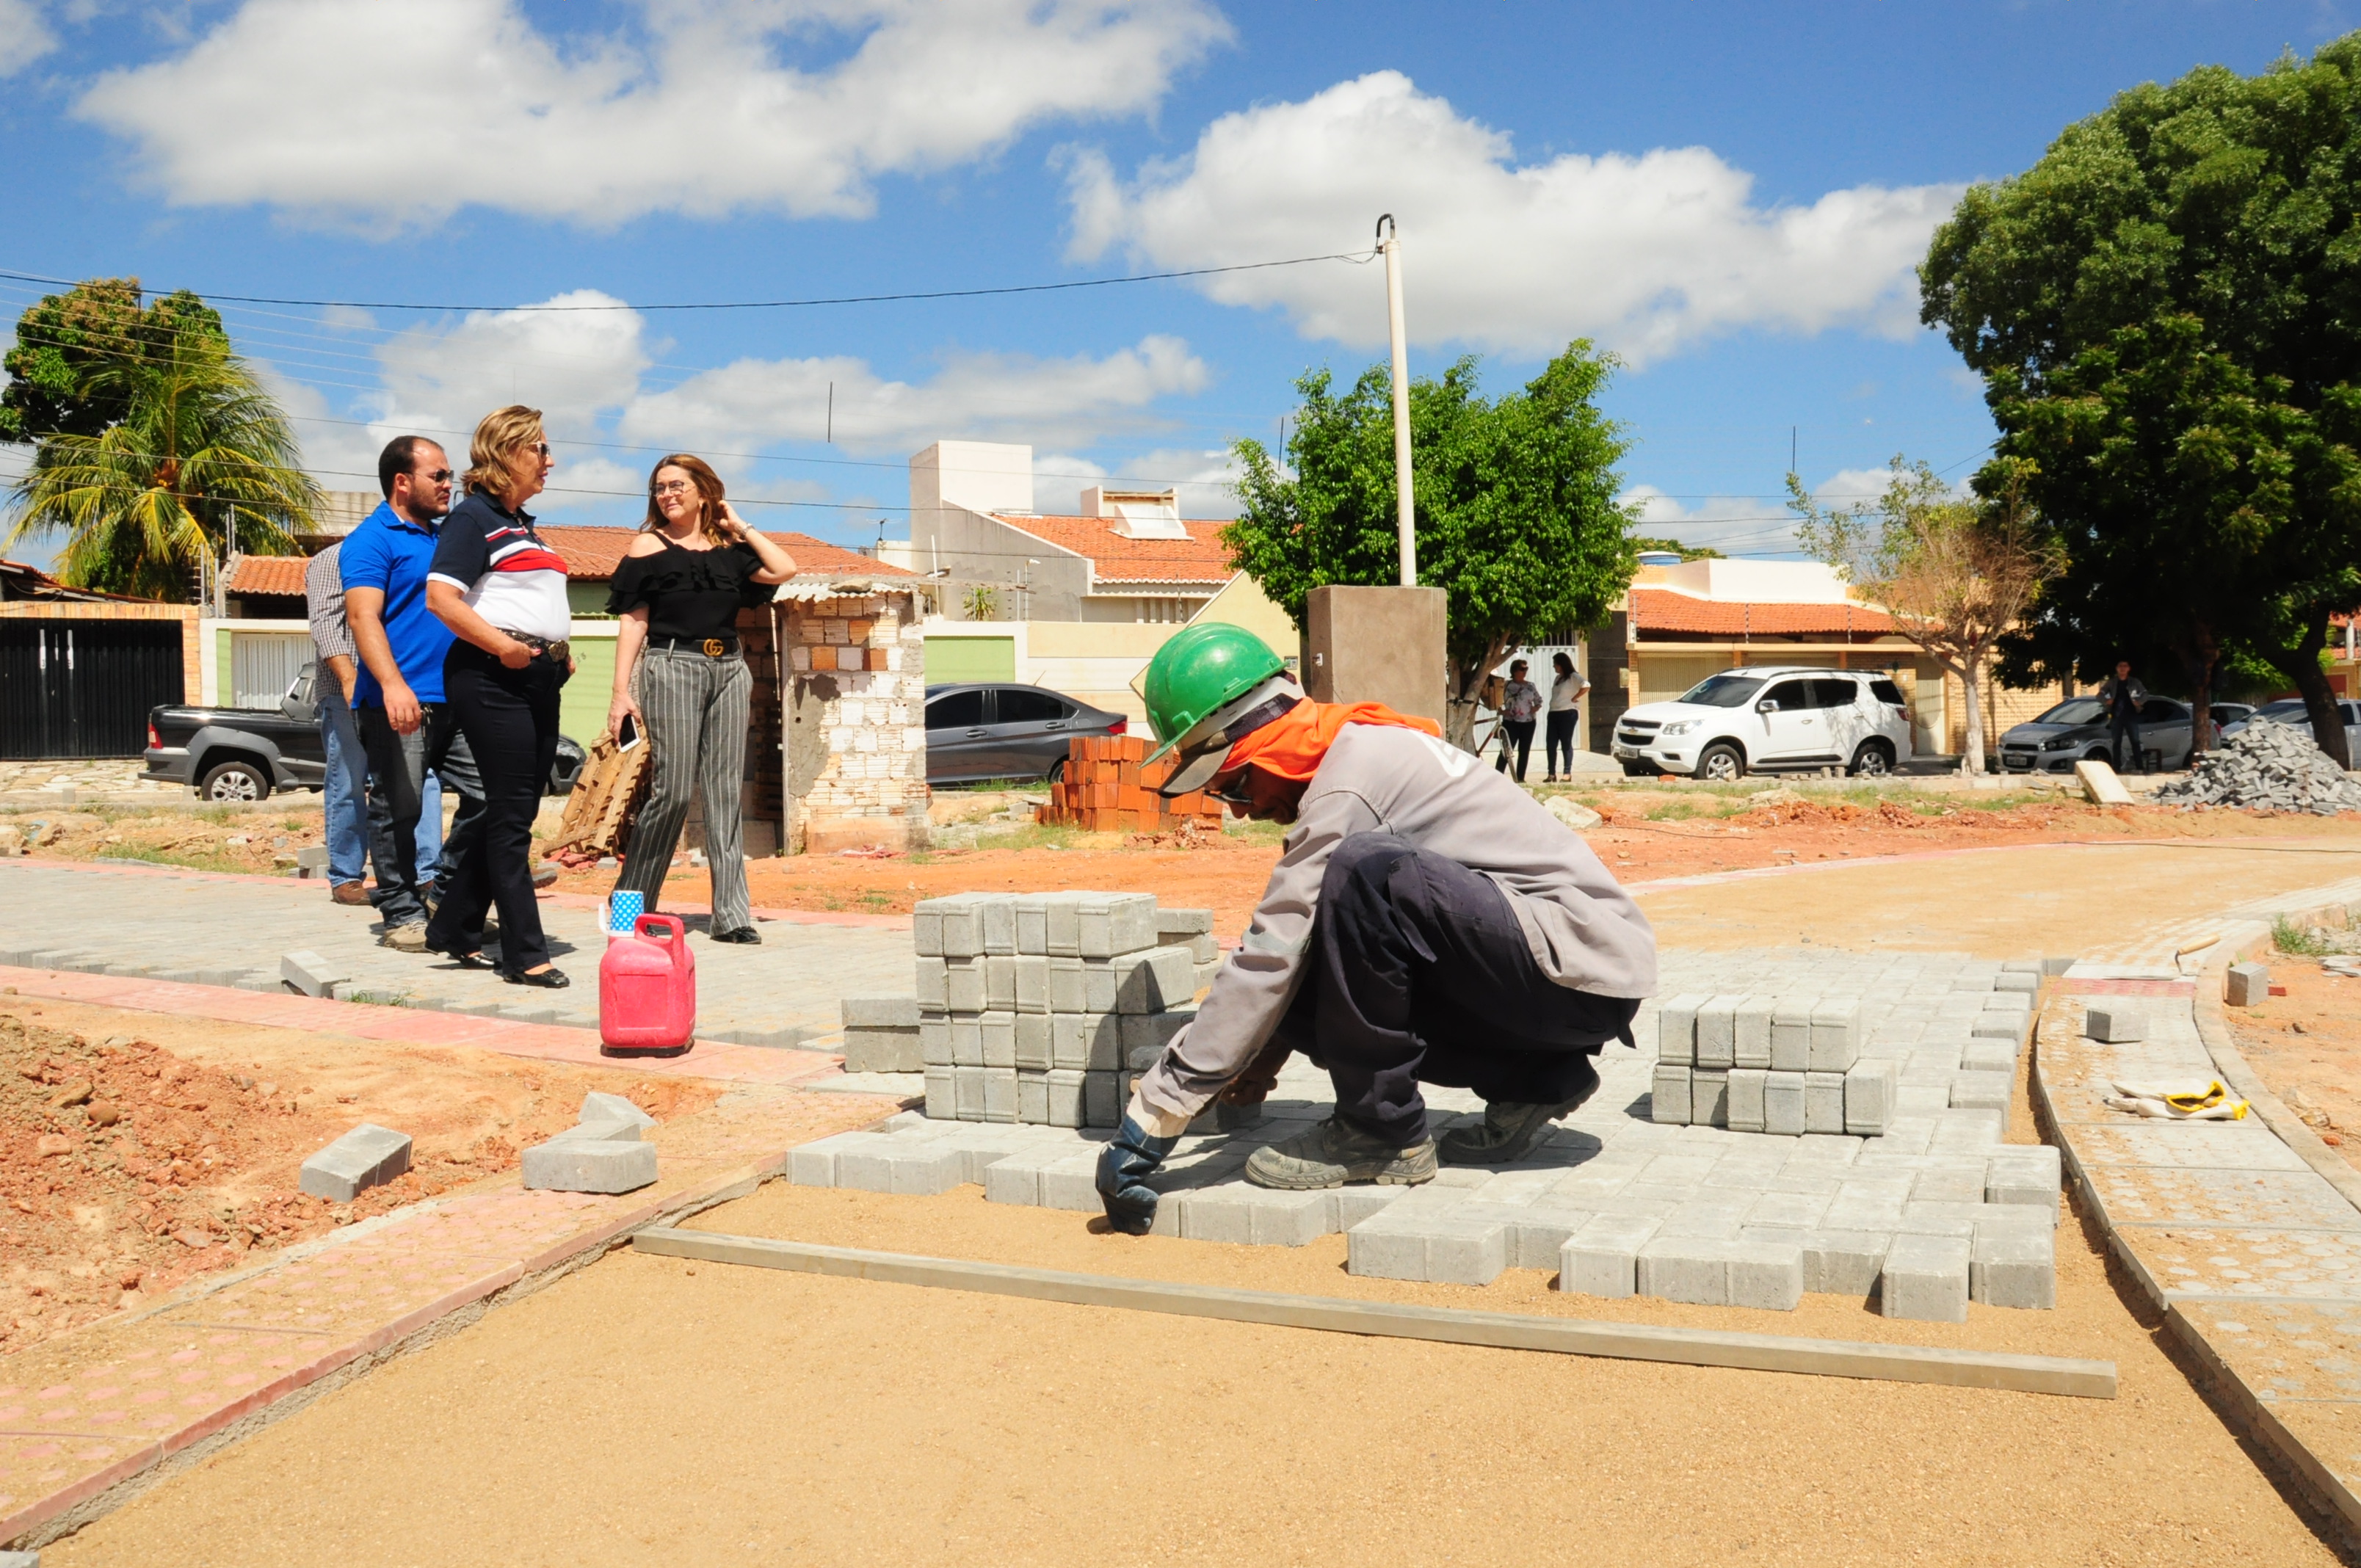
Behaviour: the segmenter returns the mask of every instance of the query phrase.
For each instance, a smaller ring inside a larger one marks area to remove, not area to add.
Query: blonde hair
[[[464,487],[468,493],[483,493],[503,502],[512,479],[506,459],[524,446],[544,440],[543,411],[520,405],[510,405],[496,410],[483,417],[473,433],[470,448],[470,466],[464,477]]]
[[[649,506],[641,532],[661,531],[665,521],[654,498],[656,477],[666,467],[677,467],[688,475],[699,496],[699,531],[717,546],[730,542],[720,524],[720,506],[726,495],[724,484],[714,469],[702,459],[688,454],[673,454],[663,458],[652,468],[649,477]]]

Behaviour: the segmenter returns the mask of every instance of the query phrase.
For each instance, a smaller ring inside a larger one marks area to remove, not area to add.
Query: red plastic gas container
[[[632,930],[611,940],[600,962],[599,1009],[602,1055],[613,1057],[673,1057],[686,1053],[693,1044],[697,1008],[694,956],[686,945],[685,927],[677,917],[646,914],[635,920]]]

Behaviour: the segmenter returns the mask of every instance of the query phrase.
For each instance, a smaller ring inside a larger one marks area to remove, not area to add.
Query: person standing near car
[[[1511,663],[1500,710],[1500,754],[1495,771],[1510,772],[1511,748],[1514,751],[1514,776],[1519,784],[1524,783],[1538,715],[1543,703],[1541,692],[1526,676],[1530,663],[1520,658]]]
[[[436,540],[426,584],[427,607],[451,636],[444,666],[444,691],[480,774],[486,807],[481,833],[455,858],[423,944],[468,963],[480,958],[480,924],[489,906],[499,907],[502,978],[512,983],[555,989],[570,982],[552,963],[535,898],[531,861],[532,828],[557,749],[560,688],[573,672],[566,564],[540,537],[523,504],[543,490],[553,464],[539,410],[511,404],[483,417],[472,437],[466,498],[447,516]]]
[[[443,667],[451,637],[428,609],[425,580],[452,492],[452,475],[443,447],[423,436],[404,435],[389,443],[379,458],[382,502],[337,548],[346,613],[361,667],[356,674],[351,701],[367,763],[370,852],[378,884],[370,896],[386,927],[380,944],[404,951],[425,951],[430,887],[443,881],[434,850],[439,839],[440,798],[433,799],[434,835],[425,823],[433,778],[460,800],[447,841],[440,842],[442,864],[448,864],[481,829],[484,798],[476,766],[445,703]]]
[[[614,736],[628,718],[653,747],[651,793],[634,822],[616,890],[641,892],[645,911],[654,914],[691,798],[702,795],[710,889],[709,936],[715,942],[757,944],[742,855],[741,801],[752,677],[740,652],[736,623],[740,609],[765,602],[796,570],[791,556],[737,516],[714,469],[695,455],[677,454],[661,459],[650,475],[647,517],[612,579],[608,611],[620,618],[613,692],[606,733]]]
[[[1578,703],[1590,688],[1590,683],[1577,671],[1570,655],[1562,650],[1553,656],[1554,678],[1546,719],[1545,744],[1545,783],[1572,778],[1572,764],[1579,717]],[[1564,774],[1559,772],[1561,751],[1564,757]]]
[[[327,874],[332,900],[338,905],[361,905],[368,902],[363,881],[368,843],[365,758],[350,703],[357,674],[357,652],[347,621],[339,564],[340,543],[313,556],[305,567],[306,609],[315,655],[313,684],[314,714],[322,733],[324,766],[323,789]]]
[[[2116,758],[2119,771],[2147,773],[2140,729],[2141,711],[2150,694],[2133,674],[2130,661],[2118,659],[2113,675],[2102,683],[2099,693],[2109,718],[2110,754]]]

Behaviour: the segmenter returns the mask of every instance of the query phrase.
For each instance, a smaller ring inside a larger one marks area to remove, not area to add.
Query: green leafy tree
[[[2025,175],[1972,188],[1935,236],[1921,271],[1922,311],[1985,379],[1988,403],[2002,433],[1995,460],[2032,464],[2027,488],[2069,562],[2010,656],[2020,668],[2102,670],[2141,643],[2172,649],[2203,707],[2218,674],[2244,651],[2261,656],[2303,695],[2322,748],[2345,761],[2343,728],[2318,657],[2332,615],[2361,604],[2361,34],[2248,78],[2213,67],[2121,93],[2104,111],[2069,127]]]
[[[1635,553],[1662,552],[1678,554],[1683,562],[1725,559],[1723,553],[1711,547],[1686,545],[1676,539],[1635,535],[1631,539]]]
[[[193,334],[227,343],[220,317],[197,296],[182,290],[143,308],[140,286],[135,278],[86,280],[62,294],[48,295],[20,314],[13,345],[0,361],[10,381],[0,394],[0,441],[30,444],[56,434],[96,435],[126,417],[126,392],[118,381],[104,390],[94,384],[102,371],[128,362],[164,356],[180,335]]]
[[[1469,747],[1481,683],[1509,650],[1566,627],[1598,624],[1629,584],[1637,563],[1614,466],[1629,448],[1620,428],[1595,405],[1616,361],[1577,340],[1521,389],[1488,402],[1477,392],[1477,360],[1463,357],[1437,379],[1416,379],[1410,391],[1419,579],[1448,593],[1446,695],[1452,739]],[[1369,368],[1340,397],[1324,368],[1297,381],[1302,405],[1288,436],[1285,472],[1258,441],[1238,441],[1240,515],[1222,533],[1235,561],[1301,627],[1311,589],[1326,584],[1391,585],[1400,580],[1389,370],[1382,364]]]
[[[53,433],[43,438],[12,494],[19,513],[2,548],[37,535],[63,534],[59,576],[73,585],[170,599],[185,596],[202,567],[214,568],[233,545],[253,554],[291,553],[291,533],[310,527],[322,498],[302,468],[296,444],[276,403],[218,335],[178,333],[156,352],[99,367],[84,376],[85,400],[117,407],[121,416],[97,433]]]

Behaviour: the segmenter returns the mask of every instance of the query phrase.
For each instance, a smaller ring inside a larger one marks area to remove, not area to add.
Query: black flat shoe
[[[476,970],[492,967],[485,958],[480,948],[462,951],[446,947],[429,946],[427,951],[449,958],[457,963],[462,969]]]
[[[568,977],[561,970],[554,968],[536,972],[503,969],[500,971],[502,979],[509,983],[548,989],[563,989],[571,985]]]
[[[712,933],[708,940],[719,943],[759,945],[763,940],[759,933],[752,925],[723,932]]]

